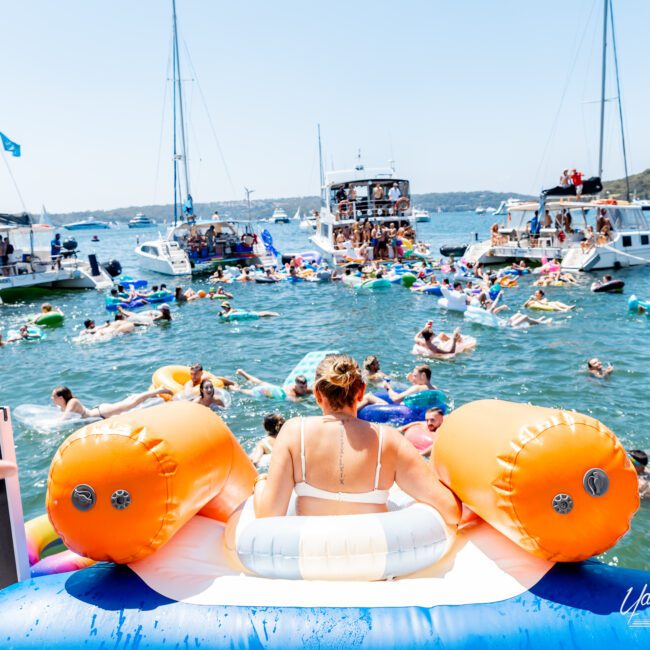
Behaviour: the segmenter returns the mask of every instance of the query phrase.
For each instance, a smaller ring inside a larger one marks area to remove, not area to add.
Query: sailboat
[[[275,262],[271,236],[266,231],[258,236],[249,221],[238,221],[216,218],[202,220],[195,214],[190,185],[185,107],[182,82],[176,1],[172,0],[172,53],[173,87],[172,99],[173,128],[173,223],[166,235],[138,244],[135,249],[141,267],[166,275],[184,275],[214,271],[217,266],[225,264],[243,265],[269,265]]]
[[[607,50],[608,28],[610,24],[617,85],[622,147],[626,181],[628,177],[625,141],[623,127],[614,23],[611,0],[604,0],[599,146],[598,176],[583,180],[582,194],[577,197],[575,185],[559,186],[542,191],[539,202],[516,202],[506,206],[508,216],[488,240],[471,245],[465,253],[465,259],[483,264],[493,264],[525,259],[536,261],[547,259],[557,259],[564,270],[587,271],[650,264],[650,226],[640,205],[629,202],[629,186],[626,201],[609,198],[600,198],[603,164],[607,66]],[[584,234],[590,226],[595,234],[588,240]],[[547,212],[549,216],[544,225],[541,220]],[[602,228],[607,222],[611,228]],[[536,212],[540,217],[540,221],[535,219]]]

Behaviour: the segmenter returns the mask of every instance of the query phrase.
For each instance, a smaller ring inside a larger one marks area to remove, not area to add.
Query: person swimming
[[[388,376],[380,370],[380,363],[378,357],[374,355],[369,355],[364,359],[363,366],[363,376],[366,384],[380,384]]]
[[[222,399],[215,395],[215,387],[211,380],[206,378],[207,379],[202,379],[199,385],[199,396],[194,399],[195,402],[213,410],[219,410],[224,409],[226,405]]]
[[[69,418],[74,415],[78,415],[85,419],[95,418],[106,419],[119,414],[129,411],[149,399],[166,394],[172,396],[172,392],[166,388],[160,388],[137,394],[115,403],[102,403],[95,407],[89,408],[85,407],[78,398],[74,397],[70,389],[65,386],[59,386],[53,389],[51,396],[51,400],[62,412],[63,419]]]
[[[258,441],[250,455],[251,460],[257,468],[266,468],[270,465],[272,451],[277,437],[281,429],[285,422],[285,418],[278,412],[265,415],[263,425],[266,432],[266,436],[262,440]]]
[[[223,301],[221,306],[221,310],[218,315],[222,318],[227,318],[239,313],[244,313],[242,310],[238,310],[232,307],[229,302]],[[251,311],[246,313],[251,314],[261,318],[262,317],[276,317],[280,314],[276,312],[266,311]]]
[[[600,359],[596,358],[592,358],[587,361],[587,369],[589,374],[597,378],[605,378],[613,372],[614,368],[610,363],[606,368],[603,364]]]
[[[293,418],[284,424],[275,442],[268,475],[259,476],[254,489],[254,507],[257,518],[286,515],[292,491],[296,493],[296,510],[299,515],[319,516],[386,512],[389,489],[395,483],[412,498],[435,507],[449,526],[458,527],[461,515],[461,503],[447,487],[442,484],[433,467],[428,466],[409,442],[395,428],[366,422],[357,418],[357,404],[362,399],[365,389],[360,370],[355,360],[347,355],[328,355],[317,367],[314,389],[317,402],[322,411],[322,416]]]

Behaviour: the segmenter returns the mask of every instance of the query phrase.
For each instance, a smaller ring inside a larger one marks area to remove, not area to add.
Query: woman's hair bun
[[[332,406],[337,407],[353,403],[361,387],[364,383],[358,363],[349,355],[336,354],[326,356],[317,368],[315,388],[328,399]]]

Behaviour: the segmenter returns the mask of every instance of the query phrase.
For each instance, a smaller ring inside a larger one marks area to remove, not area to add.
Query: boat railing
[[[369,202],[366,200],[361,201],[347,201],[339,203],[332,212],[337,221],[368,219],[409,218],[412,212],[409,202],[398,203],[387,200]]]

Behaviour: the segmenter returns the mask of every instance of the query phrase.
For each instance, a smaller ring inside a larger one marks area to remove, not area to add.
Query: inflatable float
[[[592,283],[591,287],[591,291],[597,293],[623,293],[625,282],[621,280],[614,279],[606,282],[596,282]]]
[[[31,342],[41,340],[45,338],[45,333],[39,326],[33,325],[27,325],[27,336],[23,337],[18,329],[12,329],[7,331],[6,339],[7,341],[20,342],[24,341]]]
[[[375,392],[373,395],[383,400],[388,404],[370,404],[359,410],[358,417],[363,420],[378,423],[387,423],[397,427],[423,420],[427,410],[431,408],[440,408],[445,414],[449,409],[448,398],[444,392],[437,390],[426,390],[408,396],[400,402],[394,402],[387,391],[383,389]]]
[[[42,327],[54,327],[58,326],[62,324],[64,320],[64,314],[59,311],[49,311],[51,312],[42,313],[32,316],[30,320],[33,320],[35,325]]]
[[[391,281],[386,278],[377,278],[364,281],[355,288],[362,290],[370,290],[383,289],[391,287]]]
[[[443,297],[438,300],[437,303],[440,308],[446,309],[452,311],[464,312],[467,308],[467,299],[464,293],[454,290],[450,290],[443,286],[441,286],[441,292]]]
[[[638,313],[645,314],[650,317],[650,301],[640,300],[636,295],[632,295],[628,300],[628,311],[634,313]]]
[[[175,398],[182,399],[187,382],[191,380],[190,366],[174,365],[169,365],[158,368],[152,375],[151,386],[152,389],[163,388],[169,389],[173,394]],[[222,379],[204,370],[202,372],[202,378],[211,380],[215,388],[223,388],[224,386]],[[163,399],[169,399],[168,396],[162,395]]]
[[[627,531],[639,503],[636,474],[620,442],[599,422],[582,414],[494,400],[469,403],[448,416],[436,435],[435,463],[442,480],[481,518],[453,534],[434,511],[393,489],[388,513],[317,518],[292,515],[256,520],[249,499],[257,472],[221,419],[195,403],[170,403],[86,426],[63,442],[51,465],[46,503],[51,524],[41,519],[27,529],[33,577],[0,591],[2,646],[18,650],[29,648],[217,648],[439,648],[500,650],[517,647],[631,647],[645,644],[650,613],[643,598],[650,573],[605,565],[589,558],[613,546]],[[68,550],[39,560],[44,549],[59,537]]]

